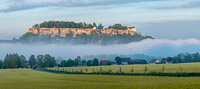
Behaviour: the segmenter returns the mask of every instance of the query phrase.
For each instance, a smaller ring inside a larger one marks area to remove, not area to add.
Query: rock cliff
[[[88,35],[92,34],[91,33],[91,31],[96,31],[96,33],[101,34],[106,34],[111,35],[109,36],[116,35],[129,34],[133,36],[136,35],[136,34],[141,36],[143,34],[139,33],[135,32],[137,31],[131,30],[124,30],[108,29],[90,29],[74,28],[30,28],[28,32],[35,34],[44,35],[51,35],[51,37],[57,37],[55,36],[61,37],[65,37],[66,34],[71,33],[73,34],[73,38],[74,37],[78,34],[82,34],[84,33]]]

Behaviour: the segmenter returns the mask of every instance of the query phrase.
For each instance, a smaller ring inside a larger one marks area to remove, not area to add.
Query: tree
[[[114,29],[118,29],[123,30],[127,30],[129,28],[127,26],[123,26],[120,24],[116,24],[111,27]]]
[[[38,55],[37,58],[38,63],[37,67],[40,68],[44,67],[44,55]]]
[[[74,61],[70,59],[68,59],[67,63],[67,67],[71,67],[74,66],[75,61]]]
[[[94,58],[92,62],[93,66],[98,66],[99,64],[99,62],[97,58]]]
[[[198,52],[194,54],[193,62],[200,62],[200,59],[199,61],[200,57],[200,56]]]
[[[166,64],[167,60],[166,58],[162,58],[161,62],[162,64]]]
[[[61,63],[62,68],[63,67],[67,67],[67,61],[66,60],[62,60]]]
[[[86,60],[82,60],[82,65],[85,66],[87,65],[87,61]]]
[[[35,28],[39,28],[39,24],[36,24],[32,27]]]
[[[165,70],[165,68],[164,64],[161,70],[162,72],[163,74]]]
[[[188,53],[188,54],[185,55],[184,61],[187,62],[192,62],[192,55]]]
[[[26,68],[27,66],[27,64],[25,56],[21,55],[20,58],[21,66],[22,68]]]
[[[4,68],[3,67],[3,62],[4,61],[0,60],[0,69]]]
[[[132,74],[134,71],[133,66],[132,69],[130,71]]]
[[[9,53],[8,55],[7,53],[4,59],[4,62],[3,67],[6,68],[11,68],[11,61]]]
[[[55,57],[52,56],[48,54],[47,53],[44,57],[44,67],[53,67],[57,64],[56,63]]]
[[[21,56],[17,54],[7,54],[4,59],[3,67],[6,68],[19,68],[24,67],[22,68],[26,67],[26,60],[24,56],[22,54]]]
[[[88,60],[87,62],[87,66],[92,66],[93,65],[92,62],[93,64],[92,60]]]
[[[87,74],[88,69],[86,68],[85,70]]]
[[[84,28],[82,21],[80,24],[80,28]]]
[[[119,72],[122,73],[122,69],[123,68],[119,67]]]
[[[11,55],[11,64],[12,68],[21,68],[21,64],[19,55],[18,54],[15,54]]]
[[[85,26],[82,27],[87,28],[87,25],[84,21],[83,25]]]
[[[101,66],[99,70],[101,72],[103,72],[103,70]]]
[[[98,25],[98,29],[103,29],[103,27],[101,23]]]
[[[87,28],[93,28],[92,24],[89,24]]]
[[[78,57],[74,60],[77,61],[79,61],[77,62],[81,61],[81,57],[80,56],[76,56]]]
[[[169,62],[173,62],[174,58],[172,57],[167,57],[167,61]]]
[[[97,27],[95,21],[93,24],[93,27]]]
[[[148,69],[148,68],[145,64],[144,73],[147,73]]]
[[[35,67],[36,67],[37,61],[35,57],[35,55],[31,55],[29,59],[29,64],[32,69]]]
[[[120,65],[122,61],[120,57],[119,56],[115,58],[116,63],[119,65]]]
[[[79,66],[78,65],[81,60],[80,56],[77,56],[77,58],[75,58],[75,66]]]
[[[173,63],[182,63],[182,60],[180,58],[174,57],[173,59]]]

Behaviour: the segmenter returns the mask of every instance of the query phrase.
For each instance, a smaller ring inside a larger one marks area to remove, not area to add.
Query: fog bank
[[[36,44],[32,45],[28,44],[24,44],[16,43],[17,44],[11,43],[0,43],[0,59],[3,59],[7,53],[16,53],[25,55],[28,58],[32,54],[36,55],[41,54],[50,54],[56,57],[62,57],[63,59],[74,58],[77,56],[91,55],[106,54],[120,54],[124,55],[133,54],[144,54],[152,56],[160,57],[173,56],[179,53],[183,53],[188,52],[192,53],[200,51],[200,40],[192,38],[190,39],[178,40],[158,39],[149,39],[138,42],[134,42],[127,44],[119,44],[107,46],[95,45],[77,45],[57,44]]]

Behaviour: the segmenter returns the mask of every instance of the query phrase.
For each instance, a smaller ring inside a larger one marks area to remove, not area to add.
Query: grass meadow
[[[145,64],[137,65],[119,65],[103,66],[99,66],[83,67],[67,67],[51,68],[46,68],[50,70],[66,71],[70,72],[81,71],[84,73],[89,73],[103,71],[109,71],[109,70],[113,72],[114,73],[119,72],[121,67],[121,71],[125,73],[144,73],[145,71],[145,67],[146,65],[147,69],[146,73],[152,72],[156,72],[173,73],[181,72],[188,73],[200,73],[200,63],[184,63],[180,64],[149,64],[143,65]],[[164,72],[163,70],[164,67]],[[132,70],[134,71],[131,71]]]
[[[29,69],[3,69],[1,70],[0,71],[0,89],[173,89],[199,89],[200,87],[200,77],[169,77],[149,76],[128,76],[108,75],[79,75],[73,74],[75,75],[65,74],[56,74],[45,72],[36,71]]]

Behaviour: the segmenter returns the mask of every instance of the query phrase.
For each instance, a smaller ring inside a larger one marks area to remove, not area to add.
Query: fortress
[[[141,33],[137,33],[136,30],[136,28],[135,27],[131,27],[126,30],[120,30],[108,28],[98,29],[96,27],[92,28],[84,28],[86,29],[82,28],[30,28],[28,32],[30,33],[42,35],[51,35],[51,37],[65,37],[66,35],[67,34],[72,33],[74,38],[77,34],[84,34],[84,33],[88,35],[90,35],[92,31],[94,31],[98,34],[106,34],[111,36],[114,35],[118,35],[129,34],[133,36],[137,34],[137,35],[141,36],[142,35]]]

